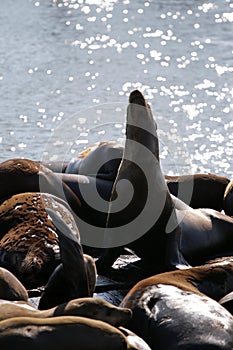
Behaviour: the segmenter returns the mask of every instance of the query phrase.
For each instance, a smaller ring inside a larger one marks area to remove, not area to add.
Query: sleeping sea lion
[[[130,343],[131,339],[118,329],[104,322],[81,317],[69,316],[59,316],[61,317],[45,318],[40,319],[27,317],[19,317],[6,320],[0,322],[0,347],[3,349],[14,350],[16,345],[18,350],[29,350],[33,349],[40,350],[75,350],[78,348],[84,350],[143,350],[148,350],[149,348],[144,342],[138,343],[135,347],[135,342]]]
[[[58,305],[52,308],[44,310],[40,310],[36,309],[27,302],[21,302],[4,300],[0,300],[0,321],[3,320],[16,317],[29,317],[44,318],[62,316],[74,316],[85,317],[102,321],[110,324],[117,327],[122,326],[127,326],[132,316],[132,311],[129,309],[115,306],[108,302],[99,298],[89,298],[82,298],[74,299],[66,303]]]
[[[17,278],[28,288],[45,284],[57,265],[62,261],[65,268],[69,267],[71,271],[76,270],[76,278],[75,282],[70,282],[67,288],[74,283],[74,291],[75,297],[82,297],[89,296],[87,278],[83,254],[78,229],[72,215],[67,207],[65,202],[53,195],[37,193],[24,193],[18,194],[3,202],[0,206],[0,257],[1,265],[12,271]],[[69,259],[73,262],[69,264]],[[71,265],[75,262],[75,266]]]
[[[31,288],[42,285],[46,282],[48,278],[60,260],[58,241],[56,230],[52,222],[49,218],[43,204],[43,201],[40,194],[30,193],[23,193],[11,197],[3,202],[0,206],[0,264],[4,267],[12,272],[27,288]]]
[[[146,341],[152,349],[164,350],[171,349],[177,350],[186,349],[192,350],[197,349],[207,350],[214,349],[224,350],[232,348],[233,344],[232,332],[233,320],[233,316],[216,301],[232,289],[233,277],[233,258],[223,258],[211,262],[205,265],[180,271],[172,271],[156,275],[138,282],[128,293],[122,301],[121,306],[129,308],[133,311],[133,317],[128,327],[136,333]]]
[[[0,200],[1,202],[15,194],[26,192],[40,192],[49,193],[68,201],[73,210],[77,211],[77,209],[80,205],[80,202],[74,192],[60,179],[50,170],[38,162],[32,160],[26,159],[19,159],[11,159],[0,163]]]
[[[220,211],[224,210],[227,215],[228,213],[226,212],[227,208],[224,202],[224,195],[227,187],[230,181],[229,178],[213,174],[191,174],[189,175],[181,175],[175,176],[165,175],[165,179],[169,190],[171,194],[177,197],[184,202],[194,209],[203,208],[210,208],[215,210]]]

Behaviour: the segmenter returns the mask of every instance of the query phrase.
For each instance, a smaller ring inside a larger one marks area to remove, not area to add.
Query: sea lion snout
[[[128,308],[122,308],[118,307],[118,312],[120,312],[120,314],[118,315],[116,314],[116,310],[113,311],[113,309],[111,312],[114,318],[115,315],[116,321],[116,326],[121,325],[127,325],[130,321],[132,317],[132,310]],[[119,322],[118,320],[119,318]]]

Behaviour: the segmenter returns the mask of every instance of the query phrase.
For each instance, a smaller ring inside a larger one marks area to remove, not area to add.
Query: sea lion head
[[[30,248],[26,254],[22,254],[19,260],[18,270],[22,280],[27,281],[26,285],[30,288],[37,286],[43,285],[44,283],[49,277],[51,273],[57,265],[58,261],[55,256],[55,252],[57,249],[57,256],[59,256],[59,246],[54,245],[54,247],[49,248],[46,252],[46,247],[35,246],[30,247]],[[50,250],[51,248],[54,253],[53,255]]]

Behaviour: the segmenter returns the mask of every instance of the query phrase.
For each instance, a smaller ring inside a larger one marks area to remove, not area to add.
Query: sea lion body
[[[130,238],[127,244],[122,243],[118,246],[126,246],[131,249],[155,272],[161,272],[169,269],[187,267],[191,264],[199,265],[208,260],[221,256],[233,254],[233,219],[212,209],[193,209],[180,200],[170,194],[166,185],[159,164],[159,149],[156,128],[151,121],[145,107],[140,110],[136,107],[140,102],[140,97],[137,98],[129,105],[127,116],[126,141],[124,155],[113,187],[106,228],[115,228],[116,241],[127,226],[128,232],[124,233],[126,239]],[[119,255],[120,249],[109,244],[109,248],[100,258],[97,262],[97,268],[99,272],[104,271],[112,265]],[[116,198],[125,198],[130,189],[129,182],[134,190],[131,202],[124,209],[115,213],[112,209]],[[140,215],[145,210],[146,214],[143,220],[133,227],[133,222],[139,221]],[[144,146],[151,151],[146,155],[141,152]],[[124,187],[120,194],[119,190],[123,179],[128,179],[124,183]],[[135,164],[139,164],[143,171],[137,170]],[[141,232],[141,237],[137,237],[137,231]],[[136,96],[140,96],[139,93],[132,92]],[[127,158],[134,161],[130,163]]]
[[[45,318],[40,319],[34,318],[28,318],[20,317],[2,321],[0,323],[0,345],[2,349],[14,350],[17,343],[17,350],[30,350],[34,348],[37,350],[75,350],[78,348],[84,350],[123,350],[138,349],[128,341],[126,336],[118,329],[104,322],[81,317],[69,316],[61,316],[63,317]]]
[[[0,209],[0,227],[1,231],[0,244],[0,257],[1,265],[12,271],[24,285],[30,288],[36,286],[45,285],[50,277],[56,266],[61,262],[66,276],[70,273],[70,280],[67,276],[66,284],[58,286],[68,292],[63,295],[69,300],[76,297],[85,297],[89,295],[87,276],[83,253],[80,241],[79,232],[73,217],[66,203],[61,199],[49,194],[35,193],[21,193],[13,196],[1,204]],[[73,281],[72,271],[75,276]]]
[[[202,264],[211,259],[223,256],[231,256],[233,253],[233,218],[214,210],[210,209],[195,209],[190,208],[187,210],[176,210],[178,221],[180,218],[180,225],[182,234],[181,237],[181,251],[189,263],[194,266]]]
[[[104,322],[90,319],[84,317],[66,316],[40,319],[31,317],[19,317],[6,320],[0,322],[0,345],[2,349],[14,350],[17,343],[17,350],[29,350],[33,349],[40,350],[75,350],[79,349],[86,350],[150,350],[149,346],[135,334],[125,329],[118,329]]]
[[[12,272],[26,287],[32,288],[36,286],[43,285],[47,280],[49,276],[60,261],[58,238],[55,227],[50,219],[49,219],[40,194],[30,193],[23,193],[11,197],[3,202],[0,206],[0,260],[1,266],[6,268]]]
[[[180,241],[180,250],[186,261],[193,266],[202,264],[212,259],[223,256],[231,256],[233,253],[233,218],[213,209],[194,209],[186,205],[182,202],[173,198],[175,206],[175,210],[181,232]],[[159,268],[159,261],[156,261],[155,251],[154,247],[156,243],[153,235],[146,234],[139,240],[131,243],[127,245],[153,269],[153,263],[155,268]],[[111,250],[108,254],[111,261],[104,260],[109,264],[112,263],[111,257],[115,260],[118,256],[120,250],[116,249]]]
[[[171,194],[177,197],[192,208],[194,209],[203,208],[210,208],[219,211],[225,210],[224,195],[227,187],[230,181],[227,177],[215,175],[216,174],[191,174],[189,175],[171,176],[165,175],[165,179],[169,190]]]
[[[232,334],[233,316],[218,303],[210,298],[182,290],[174,286],[160,284],[154,286],[146,287],[141,295],[133,294],[136,301],[133,307],[133,319],[130,328],[148,343],[152,350],[181,350],[185,349],[194,350],[198,349],[207,350],[217,349],[220,350],[228,350],[232,349],[233,343]]]
[[[181,232],[178,224],[173,202],[167,187],[160,167],[159,158],[159,147],[157,135],[157,128],[150,109],[139,91],[133,91],[130,96],[130,102],[127,111],[126,139],[124,153],[113,188],[111,196],[106,227],[105,239],[110,248],[97,260],[97,270],[102,271],[111,266],[114,261],[118,256],[119,252],[119,247],[125,245],[131,249],[140,257],[149,262],[153,261],[155,268],[159,267],[163,269],[167,266],[188,266],[180,251],[180,236]],[[129,196],[129,182],[133,188],[133,193],[128,205],[124,204],[126,196]],[[166,234],[167,229],[171,234]],[[109,236],[113,233],[112,237]]]
[[[232,289],[233,277],[233,258],[223,258],[202,266],[180,271],[173,271],[160,274],[150,277],[139,282],[129,291],[122,301],[121,306],[129,308],[133,311],[133,319],[128,327],[135,332],[147,342],[152,349],[164,350],[169,349],[177,350],[186,348],[191,350],[198,349],[208,350],[211,349],[230,349],[233,343],[232,332],[233,316],[216,301]]]
[[[77,197],[70,187],[68,186],[60,179],[49,169],[45,167],[37,161],[26,159],[14,158],[0,163],[0,202],[2,202],[6,199],[15,194],[29,192],[38,192],[49,193],[69,202],[73,210],[77,211],[77,208],[81,205]]]
[[[116,327],[123,326],[127,326],[132,316],[132,313],[130,309],[115,306],[108,302],[99,298],[81,298],[70,300],[69,302],[61,304],[49,309],[43,310],[39,310],[34,308],[27,302],[9,301],[0,299],[0,321],[11,318],[18,317],[29,317],[44,318],[62,316],[74,316],[85,317],[102,321],[110,324]]]
[[[44,290],[40,299],[39,308],[48,308],[75,298],[92,296],[91,295],[94,288],[96,269],[94,259],[90,256],[85,260],[80,239],[79,231],[76,225],[74,218],[67,207],[65,207],[66,211],[63,213],[67,215],[61,215],[56,206],[52,206],[51,203],[47,203],[46,211],[56,227],[59,238],[59,243],[61,258],[61,264],[57,266],[49,278]],[[88,276],[91,276],[91,280],[88,282]]]

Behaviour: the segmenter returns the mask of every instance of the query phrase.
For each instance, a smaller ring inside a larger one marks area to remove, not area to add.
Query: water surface
[[[232,40],[233,2],[228,0],[209,2],[193,0],[181,1],[150,0],[146,1],[125,0],[121,1],[76,0],[40,0],[2,0],[0,16],[1,25],[0,46],[0,136],[1,160],[17,157],[24,157],[34,159],[49,157],[53,159],[70,157],[89,143],[99,140],[124,140],[124,127],[125,111],[130,91],[137,88],[143,91],[152,106],[155,117],[158,123],[161,147],[161,157],[163,168],[166,173],[211,172],[231,177],[233,172],[232,118],[233,104],[233,44]]]

